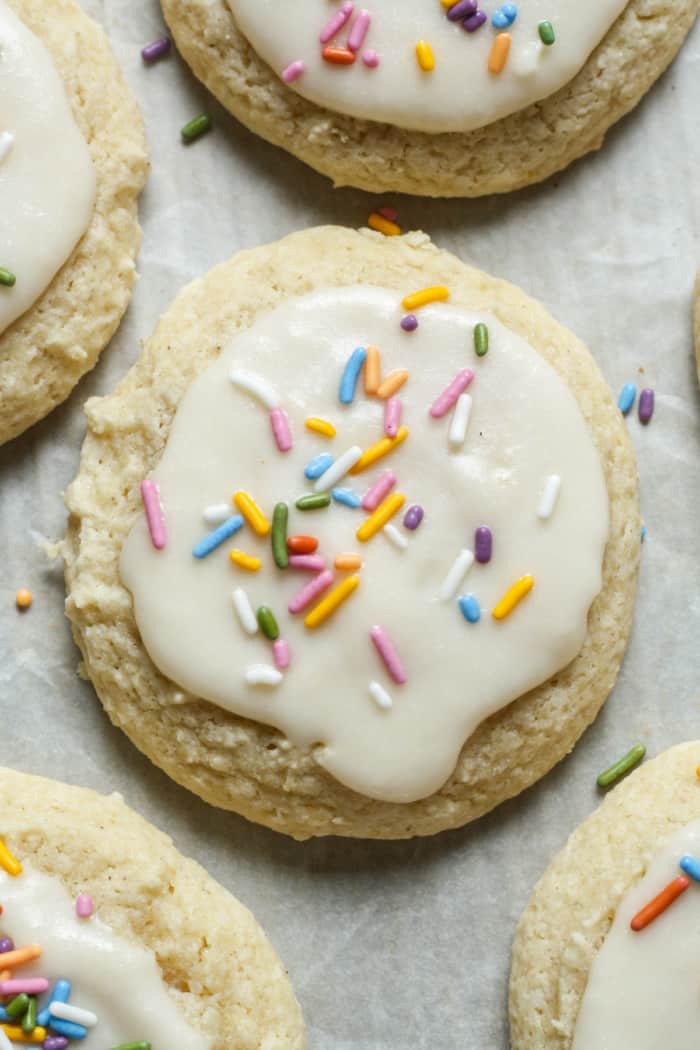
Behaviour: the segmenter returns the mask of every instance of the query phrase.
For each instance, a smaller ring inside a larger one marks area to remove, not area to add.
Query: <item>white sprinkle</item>
[[[58,1019],[72,1022],[88,1028],[96,1027],[98,1021],[97,1015],[90,1011],[80,1008],[69,1003],[65,1003],[57,1001],[52,1001],[49,1006],[49,1011],[50,1015]]]
[[[260,401],[270,410],[279,406],[279,400],[273,388],[263,379],[257,375],[235,371],[230,375],[230,379],[233,384],[249,393]]]
[[[393,545],[402,550],[405,550],[408,546],[408,539],[392,524],[390,523],[383,527],[383,532]]]
[[[329,491],[338,481],[342,479],[361,457],[362,453],[362,449],[358,446],[352,446],[344,453],[319,477],[315,483],[314,488],[315,492]]]
[[[546,480],[544,488],[537,511],[537,515],[540,519],[545,520],[549,519],[555,508],[559,495],[561,484],[561,477],[558,475],[549,475]]]
[[[14,1050],[13,1044],[12,1044],[2,1028],[0,1026],[0,1050]]]
[[[245,679],[248,684],[257,685],[276,686],[282,681],[283,677],[282,673],[271,665],[259,664],[249,666],[245,673]]]
[[[210,525],[219,525],[232,516],[232,509],[230,504],[221,503],[208,506],[203,512],[203,518],[206,523]]]
[[[445,579],[439,592],[439,598],[444,601],[449,601],[455,594],[466,574],[471,567],[474,561],[474,555],[472,551],[468,549],[462,549],[455,560]]]
[[[369,691],[372,698],[379,707],[386,710],[390,709],[393,705],[393,701],[391,697],[381,684],[376,681],[371,681],[369,687]]]
[[[8,131],[0,132],[0,164],[8,156],[14,144],[15,138],[13,134]]]
[[[242,588],[237,588],[232,595],[234,607],[243,628],[248,634],[253,635],[258,631],[258,622],[246,591]]]
[[[469,422],[472,404],[472,398],[469,394],[463,393],[458,398],[453,414],[450,426],[448,439],[450,444],[454,446],[461,446],[464,442]]]

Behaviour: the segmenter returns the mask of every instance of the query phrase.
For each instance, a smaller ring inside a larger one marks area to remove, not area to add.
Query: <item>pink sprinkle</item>
[[[398,431],[401,418],[402,408],[400,399],[395,396],[391,396],[385,403],[384,430],[385,434],[390,437],[395,437]]]
[[[380,62],[380,58],[377,52],[371,49],[367,49],[362,54],[362,62],[369,68],[377,68]]]
[[[371,639],[383,660],[392,679],[399,684],[403,684],[408,680],[405,671],[394,645],[385,629],[376,625],[371,628],[370,635]]]
[[[330,570],[326,570],[318,575],[301,589],[288,604],[288,611],[293,614],[301,611],[305,608],[320,594],[330,586],[333,581],[333,574]]]
[[[398,211],[393,205],[385,205],[378,209],[377,212],[391,222],[395,222],[398,218]]]
[[[151,480],[141,481],[140,489],[145,511],[147,523],[153,547],[159,550],[166,547],[166,529],[162,509],[160,503],[158,486]]]
[[[346,47],[355,52],[361,48],[370,25],[371,17],[368,11],[363,8],[357,16],[349,34]]]
[[[49,989],[49,981],[44,978],[25,978],[23,979],[13,979],[0,982],[0,996],[12,996],[23,993],[30,994],[39,994]]]
[[[316,554],[305,555],[290,555],[288,561],[289,567],[299,569],[318,572],[324,570],[326,565],[325,558]]]
[[[280,452],[286,452],[292,449],[292,439],[287,416],[281,408],[277,407],[270,411],[270,419],[275,441]]]
[[[341,6],[340,10],[327,21],[322,28],[320,34],[320,40],[321,44],[327,44],[339,31],[343,27],[350,17],[354,8],[354,4],[351,0],[347,0]]]
[[[396,474],[390,470],[386,470],[381,475],[368,490],[363,498],[361,506],[368,511],[374,511],[393,487],[396,484],[397,478]]]
[[[286,83],[292,83],[304,73],[306,68],[304,60],[299,59],[292,62],[284,69],[281,75],[281,79]]]
[[[284,639],[278,638],[273,644],[272,648],[275,665],[278,670],[284,670],[288,668],[290,664],[290,651],[288,642]]]
[[[453,380],[440,396],[435,400],[430,410],[430,415],[435,418],[440,418],[445,415],[450,408],[455,404],[461,394],[469,385],[475,375],[471,369],[467,368],[459,371]]]
[[[76,914],[82,918],[88,918],[93,914],[94,908],[93,900],[90,895],[84,894],[80,894],[76,900]]]

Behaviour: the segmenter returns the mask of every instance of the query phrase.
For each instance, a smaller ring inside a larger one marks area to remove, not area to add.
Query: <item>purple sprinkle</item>
[[[13,940],[9,938],[0,939],[0,953],[5,953],[14,950],[15,946]]]
[[[416,330],[418,326],[418,320],[414,314],[407,314],[402,319],[400,323],[402,329],[407,332],[411,332]]]
[[[476,528],[475,535],[475,557],[478,562],[484,564],[490,562],[492,555],[492,535],[491,531],[488,527],[483,526]]]
[[[69,1040],[65,1036],[48,1035],[42,1045],[44,1050],[66,1050],[69,1044]]]
[[[144,62],[151,63],[159,59],[169,53],[171,46],[171,42],[167,35],[144,46],[141,52],[142,58]]]
[[[645,424],[649,422],[654,412],[654,403],[655,399],[654,390],[650,388],[645,388],[640,393],[638,405],[638,410],[639,420]]]
[[[477,4],[476,0],[460,0],[447,10],[447,18],[452,21],[459,21],[476,14],[477,10]]]
[[[418,505],[412,505],[407,511],[402,522],[406,528],[412,531],[416,530],[423,520],[424,515],[424,511],[422,507]]]
[[[463,26],[466,31],[471,33],[477,30],[487,20],[487,16],[484,12],[479,10],[474,14],[463,21]]]

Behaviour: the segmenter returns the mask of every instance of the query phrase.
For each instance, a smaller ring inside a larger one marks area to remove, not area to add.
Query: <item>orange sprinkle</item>
[[[372,395],[377,392],[380,382],[380,353],[377,347],[371,346],[367,348],[366,357],[364,365],[364,384],[366,393]]]
[[[40,957],[41,953],[41,947],[35,943],[27,946],[4,953],[2,953],[2,960],[3,966],[11,967],[15,967],[34,960]]]
[[[322,49],[322,56],[324,60],[334,64],[349,65],[354,63],[356,56],[354,52],[347,48],[336,46],[327,46]]]
[[[0,981],[3,981],[12,979],[12,970],[2,970],[0,973]]]
[[[509,53],[511,42],[511,34],[503,32],[499,34],[495,37],[489,57],[488,64],[488,71],[494,74],[498,74],[502,72],[505,66]]]
[[[292,535],[287,538],[287,547],[289,552],[295,554],[309,554],[313,553],[317,550],[319,542],[316,537],[304,535]]]
[[[362,563],[359,555],[353,553],[337,554],[334,560],[334,566],[337,570],[344,571],[356,571],[360,569]]]
[[[651,901],[640,910],[632,919],[630,923],[631,929],[636,932],[641,931],[670,906],[676,898],[688,888],[690,879],[683,875],[675,878]]]
[[[394,395],[404,384],[408,377],[408,371],[404,370],[394,370],[387,376],[377,389],[377,396],[381,399],[385,400]]]
[[[387,236],[397,236],[401,234],[401,229],[399,225],[376,212],[372,212],[368,217],[367,224],[370,228]]]
[[[21,610],[26,610],[31,606],[33,599],[32,593],[29,589],[23,588],[16,592],[15,599],[17,608]]]

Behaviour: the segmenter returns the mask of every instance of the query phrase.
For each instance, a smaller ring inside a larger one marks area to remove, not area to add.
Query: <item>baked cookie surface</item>
[[[541,877],[520,920],[514,940],[510,990],[511,1045],[516,1050],[568,1050],[574,1043],[574,1034],[592,964],[610,930],[616,911],[632,888],[638,883],[670,838],[700,818],[700,783],[696,772],[700,759],[700,743],[696,741],[675,746],[637,770],[608,796],[595,813],[580,825]]]
[[[390,838],[431,833],[472,820],[538,779],[568,751],[610,692],[622,657],[631,619],[639,552],[639,523],[634,462],[628,438],[611,396],[584,346],[523,294],[435,249],[421,233],[394,240],[328,227],[297,234],[273,245],[240,254],[183,290],[146,344],[141,358],[111,398],[88,402],[89,431],[79,474],[66,497],[71,516],[64,548],[68,594],[67,610],[88,673],[108,713],[159,766],[207,800],[300,838],[323,833]],[[441,789],[420,800],[399,804],[373,799],[346,788],[317,764],[311,747],[295,747],[276,730],[236,716],[187,692],[160,674],[144,648],[134,617],[131,596],[120,578],[119,561],[124,542],[141,509],[138,485],[160,459],[175,412],[189,386],[219,355],[230,338],[284,300],[321,288],[371,283],[399,290],[441,282],[450,285],[450,301],[456,306],[487,311],[530,342],[572,389],[600,457],[609,498],[610,534],[605,554],[602,589],[589,611],[587,635],[579,655],[560,672],[481,724],[463,747],[455,769]]]
[[[108,926],[118,938],[153,953],[169,998],[189,1029],[187,1046],[197,1046],[196,1033],[201,1033],[201,1045],[236,1050],[302,1050],[306,1045],[302,1016],[281,962],[250,912],[194,862],[178,853],[169,838],[128,808],[118,795],[105,797],[88,790],[3,769],[0,773],[3,842],[26,871],[9,881],[4,896],[3,929],[12,934],[13,914],[12,895],[25,877],[49,878],[74,899],[83,894],[93,900],[96,919]],[[77,973],[71,1001],[80,1003],[80,982]],[[44,955],[50,966],[50,943]],[[22,972],[18,967],[12,974],[18,979]]]
[[[141,236],[137,216],[137,199],[145,181],[148,166],[142,119],[135,99],[124,79],[102,30],[71,0],[8,0],[10,7],[45,46],[62,81],[75,120],[89,148],[96,179],[95,203],[89,226],[72,253],[37,301],[0,335],[0,444],[19,434],[67,398],[81,377],[92,368],[116,329],[129,301],[136,274],[134,262]]]
[[[587,152],[599,148],[609,127],[633,108],[673,59],[698,11],[698,0],[685,0],[681,5],[657,0],[631,0],[577,74],[559,90],[517,112],[472,131],[430,133],[348,116],[312,102],[293,91],[257,54],[239,28],[227,0],[162,0],[163,11],[180,51],[197,76],[229,111],[257,134],[291,152],[340,186],[349,185],[375,192],[395,191],[432,196],[475,196],[513,190],[548,177]]]

